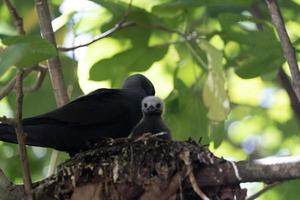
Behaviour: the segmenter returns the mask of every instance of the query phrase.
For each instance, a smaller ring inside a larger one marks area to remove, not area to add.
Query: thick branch
[[[273,23],[279,36],[284,55],[288,63],[292,78],[292,82],[293,88],[297,96],[298,100],[299,102],[300,100],[300,73],[298,65],[294,47],[293,47],[285,27],[283,18],[280,11],[278,4],[276,0],[266,0],[272,20]]]
[[[58,107],[62,106],[68,102],[69,100],[67,93],[66,86],[65,87],[64,81],[61,64],[59,57],[57,56],[48,60],[49,69],[51,81],[55,96],[57,105]],[[55,48],[57,47],[53,30],[51,22],[51,18],[47,0],[35,0],[36,7],[39,19],[39,22],[42,36],[50,42]],[[55,164],[58,156],[58,152],[54,150],[53,149],[52,156],[52,161],[54,157],[55,158],[56,158],[53,163]],[[54,169],[54,167],[50,166],[50,169]],[[54,171],[48,171],[51,173]]]
[[[215,167],[208,167],[204,169],[197,173],[197,178],[199,186],[205,186],[226,185],[235,184],[245,182],[275,182],[300,178],[300,156],[296,156],[292,157],[268,158],[249,161],[242,161],[236,162],[236,172],[234,169],[233,164],[228,163],[224,163],[219,165]]]
[[[280,68],[278,74],[278,79],[281,85],[286,91],[289,96],[291,102],[291,106],[298,120],[300,120],[300,100],[299,102],[296,94],[291,84],[290,78],[286,75],[282,68]],[[256,3],[254,3],[251,7],[250,11],[252,15],[256,18],[260,20],[262,19],[262,15],[260,10]],[[262,31],[264,27],[263,26],[263,25],[257,22],[256,23],[257,29],[260,31]]]
[[[67,103],[68,101],[68,97],[64,83],[60,60],[58,56],[55,57],[48,60],[49,68],[50,75],[54,92],[56,99],[57,104],[59,107]],[[53,29],[51,23],[51,18],[48,5],[47,0],[35,0],[37,11],[39,18],[39,22],[42,36],[50,42],[55,47],[56,47],[56,43],[54,34]]]
[[[26,199],[30,200],[34,199],[33,198],[31,191],[31,179],[30,174],[29,165],[27,157],[25,142],[25,138],[22,126],[22,114],[23,94],[23,70],[19,69],[17,72],[16,83],[16,91],[17,95],[16,96],[17,104],[16,109],[17,107],[16,114],[15,123],[15,127],[17,138],[17,139],[19,146],[19,151],[22,164],[23,176],[24,185],[25,189]]]

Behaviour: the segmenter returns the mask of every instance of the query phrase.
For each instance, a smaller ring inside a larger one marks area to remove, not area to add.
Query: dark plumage
[[[164,132],[166,133],[158,137],[160,137],[164,139],[171,139],[171,133],[169,129],[165,124],[161,116],[163,112],[164,106],[164,105],[160,98],[159,98],[155,96],[147,96],[149,97],[145,97],[142,101],[141,108],[142,106],[143,117],[133,130],[132,133],[131,137],[133,138],[137,138],[141,136],[145,133],[149,133],[154,134]]]
[[[140,74],[136,74],[129,77],[125,80],[122,89],[99,89],[87,95],[80,97],[73,101],[51,112],[22,120],[24,132],[27,134],[26,143],[29,145],[53,148],[58,150],[67,152],[71,155],[77,153],[81,150],[86,150],[93,144],[105,137],[116,138],[128,136],[133,128],[141,118],[142,114],[140,105],[143,98],[150,95],[154,95],[155,91],[153,85],[147,78]],[[14,128],[6,124],[0,124],[0,140],[8,142],[16,143],[16,136],[14,132]]]

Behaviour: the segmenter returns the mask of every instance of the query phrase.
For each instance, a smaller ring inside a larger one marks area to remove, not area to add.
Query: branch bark
[[[122,22],[124,23],[119,23],[114,26],[114,27],[99,35],[91,41],[83,44],[71,47],[58,47],[58,50],[63,51],[71,51],[76,49],[79,48],[87,46],[102,39],[110,36],[114,33],[118,31],[128,27],[134,26],[137,24],[134,22]]]
[[[240,161],[233,164],[224,163],[219,165],[215,167],[210,167],[200,170],[202,172],[197,174],[197,179],[200,186],[206,186],[225,185],[236,184],[246,182],[275,182],[296,179],[300,179],[300,156],[296,156],[294,157],[279,157],[261,159],[250,161]],[[203,174],[207,174],[204,179]],[[236,170],[234,169],[234,165],[236,166]]]
[[[296,59],[295,49],[292,44],[286,30],[283,18],[276,0],[265,0],[267,4],[272,20],[273,23],[279,36],[284,55],[288,63],[292,78],[292,82],[293,88],[295,92],[299,102],[300,102],[300,74],[299,67],[297,63],[297,57]]]
[[[67,93],[66,87],[64,83],[64,81],[61,64],[59,57],[57,56],[48,60],[48,63],[49,67],[48,67],[56,101],[58,107],[60,107],[67,103],[69,100]],[[39,21],[42,37],[46,39],[56,48],[57,48],[55,37],[52,26],[50,13],[47,0],[35,0],[36,7],[39,19]],[[51,161],[49,167],[49,174],[53,173],[56,162],[58,157],[58,151],[54,150],[53,151],[51,157]]]
[[[55,57],[48,60],[49,68],[50,75],[54,92],[56,99],[57,104],[59,107],[65,104],[69,101],[65,86],[64,81],[61,64],[60,60],[58,56]],[[42,37],[46,39],[56,48],[56,43],[54,34],[53,29],[51,23],[51,18],[47,0],[35,0],[36,7],[39,19],[39,21]]]
[[[22,17],[20,17],[16,9],[12,3],[11,0],[4,0],[4,1],[6,4],[10,13],[14,20],[15,25],[20,36],[21,35],[25,35],[25,29],[24,31],[23,21]]]
[[[23,178],[25,191],[25,195],[27,200],[33,200],[33,196],[31,190],[32,189],[31,184],[31,179],[28,160],[27,157],[27,153],[25,143],[25,138],[22,126],[22,115],[23,95],[23,75],[24,71],[22,69],[18,69],[17,73],[16,82],[16,99],[17,103],[16,110],[15,127],[17,138],[17,139],[19,146],[19,151],[22,164]]]

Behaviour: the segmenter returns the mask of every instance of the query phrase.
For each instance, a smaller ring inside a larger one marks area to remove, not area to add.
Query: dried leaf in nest
[[[205,147],[191,140],[183,142],[173,141],[168,141],[155,137],[146,137],[136,140],[125,138],[113,140],[109,139],[103,141],[90,150],[79,154],[59,166],[57,173],[44,181],[40,185],[36,190],[43,190],[50,196],[60,200],[68,199],[75,200],[83,199],[87,200],[122,199],[126,200],[137,199],[145,200],[156,199],[160,200],[191,199],[197,199],[201,198],[227,200],[233,199],[242,200],[245,198],[245,191],[241,190],[239,185],[224,187],[221,186],[200,188],[194,175],[196,173],[204,167],[213,166],[226,161],[216,157]]]

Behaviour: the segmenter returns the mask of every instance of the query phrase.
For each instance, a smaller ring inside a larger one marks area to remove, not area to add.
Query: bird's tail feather
[[[0,124],[0,140],[2,141],[14,143],[17,143],[17,140],[14,127],[10,126],[12,125],[4,124]]]

